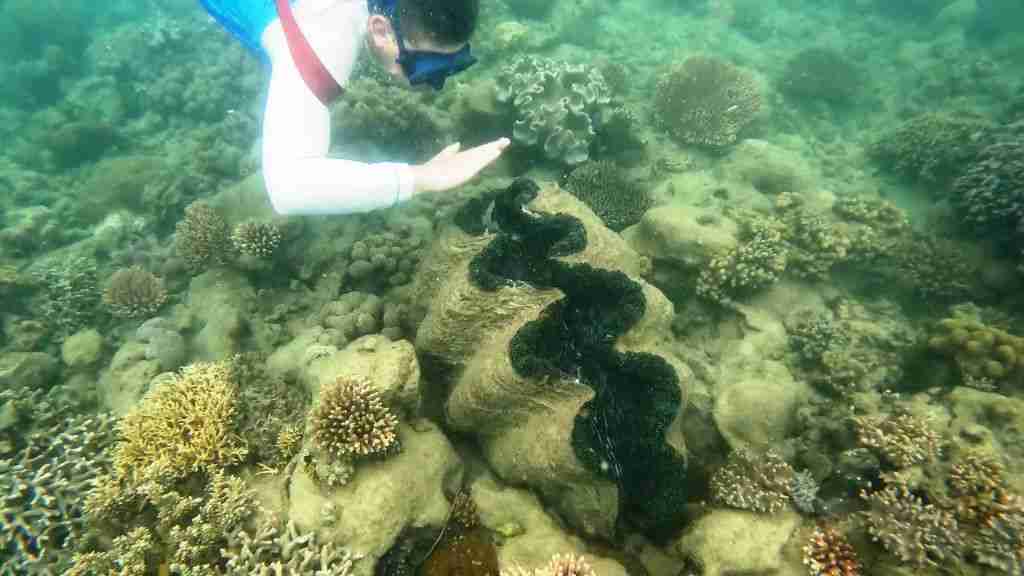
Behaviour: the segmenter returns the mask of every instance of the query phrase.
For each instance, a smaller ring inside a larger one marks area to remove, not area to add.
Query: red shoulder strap
[[[316,55],[308,41],[299,28],[293,14],[289,0],[275,0],[278,16],[282,26],[290,53],[299,72],[307,86],[320,101],[326,106],[343,92],[343,88],[336,81]]]

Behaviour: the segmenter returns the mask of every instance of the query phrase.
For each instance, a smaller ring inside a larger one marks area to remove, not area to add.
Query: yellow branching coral
[[[384,403],[379,394],[367,380],[342,377],[321,390],[319,405],[312,411],[310,424],[314,441],[321,449],[335,457],[347,458],[385,455],[397,447],[398,440],[397,433],[398,419]]]
[[[152,473],[178,478],[205,468],[215,468],[236,463],[247,453],[243,440],[234,431],[236,412],[236,390],[230,362],[193,363],[182,369],[180,373],[154,387],[133,411],[122,418],[118,425],[119,441],[114,454],[114,466],[118,476],[133,479]]]

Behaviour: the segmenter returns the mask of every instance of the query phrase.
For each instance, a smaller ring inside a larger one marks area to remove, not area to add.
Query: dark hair
[[[476,28],[479,10],[479,0],[399,0],[398,5],[400,25],[404,34],[414,37],[427,39],[441,45],[449,45],[460,44],[468,41]]]

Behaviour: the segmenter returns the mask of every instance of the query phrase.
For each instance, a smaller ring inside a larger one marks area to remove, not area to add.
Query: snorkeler
[[[456,142],[422,165],[386,162],[370,164],[328,157],[330,142],[329,103],[341,94],[364,45],[380,65],[393,76],[412,85],[425,85],[440,90],[446,79],[475,63],[468,41],[476,25],[479,0],[296,0],[293,7],[288,0],[199,0],[207,11],[246,46],[272,66],[262,129],[262,169],[271,204],[280,214],[335,214],[367,211],[397,204],[419,193],[445,191],[462,185],[499,157],[510,142],[506,137],[463,151]]]

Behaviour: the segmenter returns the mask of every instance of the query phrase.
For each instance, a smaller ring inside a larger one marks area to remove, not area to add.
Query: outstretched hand
[[[501,138],[494,141],[462,151],[460,143],[450,145],[424,164],[412,167],[414,178],[415,193],[444,191],[460,186],[474,177],[484,168],[496,160],[510,143],[509,138]]]

